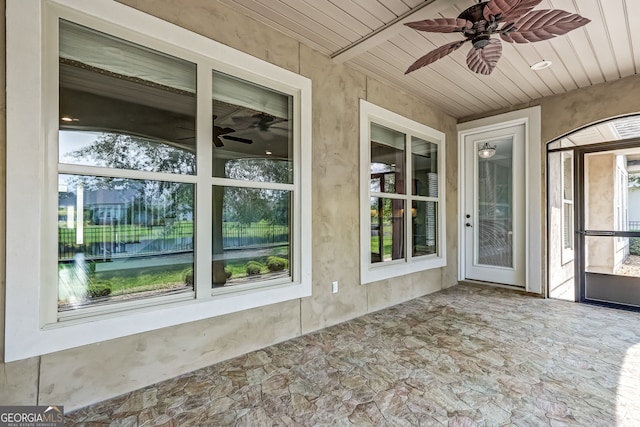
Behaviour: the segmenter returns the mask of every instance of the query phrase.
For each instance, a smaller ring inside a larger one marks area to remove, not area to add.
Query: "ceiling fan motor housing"
[[[481,49],[488,45],[490,42],[490,35],[488,34],[481,34],[481,35],[474,37],[472,40],[473,47],[476,49]]]

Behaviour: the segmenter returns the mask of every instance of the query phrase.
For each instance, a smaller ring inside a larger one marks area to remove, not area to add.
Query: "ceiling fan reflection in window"
[[[253,131],[256,130],[260,132],[259,137],[262,140],[268,136],[264,132],[274,132],[287,130],[286,125],[287,119],[282,118],[278,118],[263,112],[244,116],[231,116],[230,118],[233,122],[234,128],[228,127],[223,127],[214,125],[214,145],[217,147],[223,147],[223,139],[249,144],[253,143],[252,139],[239,136],[242,135],[258,137]],[[235,135],[227,135],[231,133],[235,133]],[[283,123],[285,125],[277,125]],[[214,120],[217,118],[214,115]]]
[[[226,139],[247,144],[252,144],[253,140],[236,136],[228,135],[226,134],[234,133],[237,131],[233,128],[227,127],[223,127],[215,125],[213,127],[213,140],[214,146],[219,148],[224,146],[223,139]],[[214,114],[213,118],[215,123],[216,116]]]
[[[280,118],[261,112],[256,114],[245,116],[237,116],[231,117],[235,124],[247,129],[257,129],[262,132],[280,130],[286,130],[287,126],[285,122],[288,120],[284,118]],[[284,122],[284,127],[277,125]]]
[[[445,33],[459,32],[464,36],[464,40],[455,41],[437,48],[417,60],[407,69],[406,74],[430,64],[448,55],[458,49],[465,43],[470,41],[473,45],[467,56],[467,64],[470,70],[483,75],[491,74],[502,54],[502,45],[500,39],[491,37],[498,34],[505,42],[516,43],[537,42],[565,34],[590,22],[590,20],[579,15],[556,9],[532,10],[543,0],[491,0],[478,3],[466,9],[456,18],[438,18],[406,23],[406,25],[416,30],[428,32]]]

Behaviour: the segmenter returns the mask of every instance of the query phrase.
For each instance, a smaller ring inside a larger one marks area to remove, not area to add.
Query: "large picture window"
[[[62,19],[59,23],[59,51],[58,214],[58,308],[61,313],[94,305],[103,306],[127,301],[193,292],[195,181],[197,159],[195,138],[188,136],[196,127],[196,64],[176,58]],[[171,181],[172,175],[188,177],[188,182]]]
[[[361,101],[361,177],[362,194],[361,239],[362,245],[361,270],[363,283],[445,265],[445,255],[443,234],[444,226],[444,193],[442,189],[444,178],[444,137],[442,133],[383,109],[365,101]]]
[[[292,96],[240,80],[219,72],[213,72],[213,110],[214,134],[212,163],[213,167],[212,233],[213,243],[213,286],[218,287],[272,280],[291,280],[290,244],[291,214],[294,187],[293,135]]]
[[[79,0],[48,0],[41,2],[12,2],[7,9],[8,21],[29,23],[7,27],[9,125],[7,129],[7,202],[12,208],[7,215],[7,240],[15,243],[7,258],[7,312],[6,361],[18,359],[311,295],[310,199],[311,87],[310,80],[115,2],[96,4]]]

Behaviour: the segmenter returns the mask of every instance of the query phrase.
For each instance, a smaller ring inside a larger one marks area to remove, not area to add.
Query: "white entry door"
[[[510,127],[465,135],[463,142],[464,146],[465,184],[463,189],[464,193],[463,226],[465,259],[464,274],[467,279],[524,287],[526,283],[526,227],[526,192],[525,179],[526,175],[525,158],[526,148],[524,123]],[[490,157],[478,155],[483,147],[489,148]]]

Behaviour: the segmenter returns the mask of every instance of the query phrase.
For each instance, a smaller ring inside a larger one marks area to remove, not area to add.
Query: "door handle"
[[[467,226],[465,227],[471,227],[473,226],[469,223],[464,224]]]

